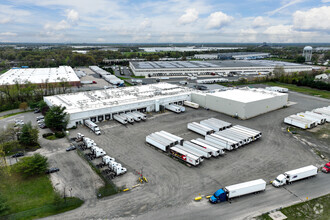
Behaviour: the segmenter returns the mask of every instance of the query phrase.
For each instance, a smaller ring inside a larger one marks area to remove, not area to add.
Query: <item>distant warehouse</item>
[[[243,119],[248,119],[265,113],[271,111],[282,108],[287,105],[288,99],[288,94],[279,93],[270,91],[263,89],[257,89],[244,88],[240,89],[236,89],[212,93],[208,93],[194,92],[192,94],[191,100],[196,103],[211,110],[223,113],[228,115],[237,117]]]
[[[44,84],[48,83],[55,84],[59,83],[66,82],[71,85],[76,86],[80,86],[80,80],[73,69],[69,66],[61,66],[56,68],[13,68],[1,75],[0,76],[0,86],[7,85],[14,85],[17,83],[21,85],[25,84],[29,82],[33,84]]]
[[[191,89],[166,83],[155,84],[120,88],[99,90],[87,92],[83,92],[66,94],[44,97],[44,101],[50,106],[56,105],[66,107],[66,112],[71,116],[67,127],[71,127],[82,123],[88,119],[94,122],[100,122],[104,120],[111,120],[115,114],[125,113],[132,111],[139,111],[144,112],[159,111],[160,107],[171,103],[183,105],[183,101],[191,100]]]
[[[299,64],[286,62],[265,60],[226,60],[222,61],[216,60],[211,61],[164,61],[142,62],[130,62],[130,67],[136,76],[185,76],[190,74],[203,75],[210,75],[211,73],[224,74],[234,73],[241,74],[268,74],[273,72],[276,67],[283,67],[285,72],[291,72],[312,71],[312,67],[307,65],[303,65]]]
[[[194,58],[199,59],[205,59],[224,60],[251,60],[267,58],[271,55],[269,53],[253,52],[234,52],[232,53],[225,53],[207,54],[196,54],[195,53]]]

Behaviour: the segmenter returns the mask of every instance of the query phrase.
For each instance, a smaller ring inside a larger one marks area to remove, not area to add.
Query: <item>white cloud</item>
[[[6,36],[7,37],[11,36],[14,37],[12,36],[17,36],[17,34],[12,32],[2,32],[1,34],[0,32],[0,36]]]
[[[282,6],[272,11],[268,12],[269,15],[273,15],[293,5],[303,2],[305,0],[290,0],[285,2],[288,2],[286,3]]]
[[[68,11],[67,12],[67,20],[72,23],[76,23],[79,19],[79,14],[76,10],[72,9]]]
[[[179,19],[179,23],[185,25],[183,24],[188,24],[193,22],[197,20],[198,18],[198,14],[199,14],[197,10],[194,8],[190,8],[185,11],[185,15],[184,13]]]
[[[97,38],[96,41],[99,42],[104,42],[107,41],[103,38]]]
[[[152,22],[147,18],[146,19],[142,21],[140,25],[140,29],[145,30],[143,29],[150,28],[152,26]]]
[[[44,29],[48,30],[52,30],[59,31],[68,29],[72,26],[65,20],[61,20],[61,21],[55,24],[51,23],[46,23],[44,27]]]
[[[238,37],[237,41],[243,43],[253,43],[258,42],[257,36],[258,32],[256,30],[249,28],[251,29],[241,29],[239,34]]]
[[[0,20],[0,24],[6,24],[12,21],[11,20],[11,19],[7,17],[8,18],[1,18]]]
[[[267,26],[270,24],[261,16],[256,17],[253,21],[252,24],[253,27],[262,27]]]
[[[216,28],[221,28],[223,26],[227,24],[233,20],[233,17],[230,16],[220,11],[219,11],[211,14],[208,18],[207,28],[211,28],[209,29]]]
[[[307,11],[296,11],[293,15],[293,24],[295,29],[300,30],[324,30],[329,32],[330,30],[330,6],[322,6],[324,7],[317,8],[313,8]]]
[[[330,0],[322,0],[323,3],[330,3]]]

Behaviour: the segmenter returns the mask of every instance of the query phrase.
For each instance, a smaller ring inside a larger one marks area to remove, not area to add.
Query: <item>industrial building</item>
[[[263,59],[269,57],[270,55],[269,53],[251,52],[235,52],[233,53],[226,53],[208,54],[196,54],[195,53],[194,58],[199,59],[205,59],[224,60],[248,60]]]
[[[73,69],[69,66],[60,66],[56,68],[13,68],[8,71],[0,76],[0,85],[15,85],[16,83],[20,84],[24,84],[28,82],[35,84],[55,83],[66,82],[74,86],[80,86],[80,80]]]
[[[87,92],[83,92],[66,94],[44,97],[44,101],[50,106],[56,105],[66,107],[66,111],[70,116],[68,127],[71,127],[83,123],[84,120],[89,119],[94,122],[100,122],[104,120],[111,120],[115,114],[122,113],[135,110],[143,112],[160,111],[160,107],[170,103],[181,104],[182,106],[184,100],[191,100],[191,89],[166,83],[155,84],[120,88],[99,90]]]
[[[167,52],[171,51],[186,52],[196,52],[207,51],[226,50],[231,50],[246,49],[246,47],[202,47],[188,46],[186,47],[140,47],[139,50],[143,50],[145,52]]]
[[[287,105],[288,99],[288,94],[286,94],[264,90],[265,89],[257,89],[243,88],[241,89],[236,89],[212,93],[193,92],[191,97],[191,101],[197,103],[201,106],[205,107],[211,110],[219,112],[242,119],[248,119],[265,113],[271,111],[281,108]]]
[[[268,74],[273,72],[275,67],[283,67],[285,72],[291,72],[312,71],[312,67],[307,65],[303,65],[299,64],[286,62],[265,60],[227,60],[223,61],[164,61],[142,62],[130,62],[130,67],[135,76],[145,76],[149,77],[156,76],[186,76],[191,74],[202,75],[210,75],[211,73],[222,74],[236,73],[237,74]]]

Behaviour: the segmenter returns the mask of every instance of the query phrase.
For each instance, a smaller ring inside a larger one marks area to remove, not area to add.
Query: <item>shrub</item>
[[[54,135],[54,133],[46,133],[42,135],[44,138]]]
[[[65,133],[63,132],[55,132],[55,137],[57,138],[61,138],[65,137]]]
[[[44,174],[48,167],[48,165],[47,158],[39,154],[34,154],[33,156],[27,157],[22,158],[19,162],[14,165],[15,167],[15,171],[22,174],[22,175],[26,177],[40,174]]]

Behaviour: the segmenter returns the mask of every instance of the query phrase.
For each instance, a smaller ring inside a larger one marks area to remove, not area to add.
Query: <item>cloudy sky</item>
[[[229,43],[236,42],[240,43],[253,42],[293,43],[318,42],[330,43],[330,0],[205,0],[201,1],[195,0],[0,0],[0,42],[14,42],[89,43],[173,43],[192,42],[205,43],[209,42],[220,43]]]

